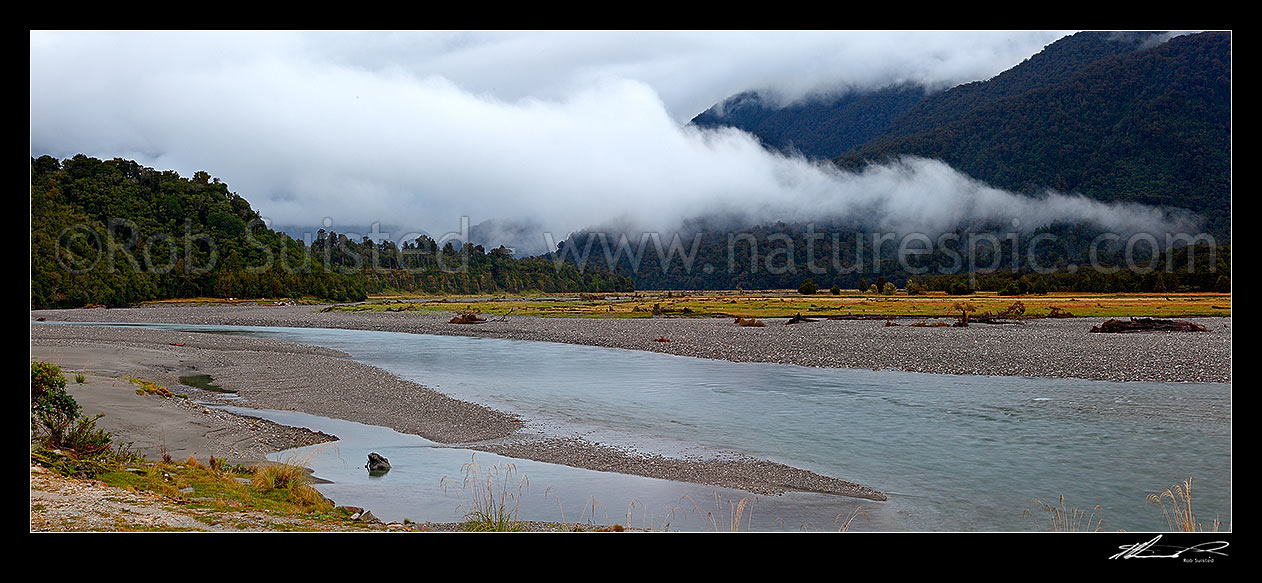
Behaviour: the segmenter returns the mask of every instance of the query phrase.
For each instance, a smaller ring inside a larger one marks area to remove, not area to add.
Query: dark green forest
[[[370,293],[395,292],[454,293],[616,291],[631,289],[631,280],[596,268],[581,271],[574,266],[541,258],[516,259],[503,247],[487,252],[480,246],[465,244],[458,250],[449,243],[441,249],[428,236],[401,243],[350,240],[344,235],[323,232],[310,246],[268,228],[247,201],[204,171],[185,179],[173,171],[158,171],[125,159],[102,160],[81,155],[62,161],[46,155],[31,161],[31,308],[129,305],[148,300],[197,297],[240,298],[310,298],[335,301],[360,301]]]
[[[957,230],[932,238],[922,235],[902,237],[889,233],[871,232],[854,223],[787,224],[782,222],[742,230],[694,225],[678,237],[648,237],[632,234],[581,231],[562,243],[558,254],[567,261],[630,275],[638,289],[697,290],[746,289],[796,289],[809,277],[823,290],[835,285],[843,289],[865,289],[880,278],[902,288],[912,279],[926,289],[965,293],[977,290],[1000,291],[1014,282],[1021,293],[1080,292],[1230,291],[1230,246],[1208,238],[1176,237],[1169,241],[1142,233],[1124,238],[1083,225],[1058,224],[1024,233],[1007,233],[1000,229],[978,227]]]
[[[852,169],[906,155],[939,159],[970,176],[1000,188],[1032,195],[1049,188],[1062,192],[1077,192],[1101,201],[1121,201],[1188,209],[1207,218],[1206,229],[1220,241],[1230,239],[1231,165],[1230,33],[1204,33],[1177,37],[1155,47],[1101,58],[1056,82],[969,103],[969,98],[1000,78],[981,84],[950,90],[934,101],[939,104],[920,113],[932,117],[906,127],[933,127],[918,133],[882,136],[836,160],[839,165]]]
[[[1059,39],[1028,59],[990,79],[962,84],[946,90],[929,94],[892,122],[883,137],[905,136],[928,132],[957,120],[976,109],[990,106],[1002,99],[1021,95],[1029,91],[1056,86],[1071,79],[1087,67],[1102,60],[1132,53],[1155,41],[1160,33],[1146,32],[1125,32],[1085,31]]]
[[[904,84],[864,93],[852,92],[830,97],[818,97],[783,107],[768,103],[756,93],[749,92],[736,95],[691,119],[691,125],[702,128],[735,127],[757,136],[767,148],[783,152],[798,152],[809,158],[830,159],[865,143],[887,131],[892,123],[925,97],[926,92],[922,87]]]
[[[1049,189],[1109,202],[1122,201],[1187,209],[1206,218],[1205,229],[1221,242],[1231,241],[1231,33],[1213,32],[1179,36],[1159,44],[1161,33],[1127,32],[1083,32],[1060,39],[1029,59],[990,79],[929,93],[909,104],[914,88],[842,95],[831,102],[823,100],[776,110],[752,93],[740,94],[698,116],[692,124],[705,127],[727,125],[753,133],[770,149],[782,150],[789,146],[805,154],[831,158],[842,168],[853,170],[905,156],[935,158],[988,185],[1033,196]]]

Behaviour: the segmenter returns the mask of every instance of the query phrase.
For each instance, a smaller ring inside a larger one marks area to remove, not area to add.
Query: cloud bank
[[[756,77],[786,95],[805,95],[822,87],[876,85],[896,79],[943,83],[1004,70],[1053,40],[1046,33],[938,35],[812,34],[777,37],[667,33],[633,44],[621,33],[567,35],[488,33],[426,35],[236,34],[31,33],[31,155],[122,157],[187,176],[204,169],[225,182],[275,224],[318,226],[330,218],[334,226],[381,223],[402,231],[451,232],[465,215],[474,223],[502,217],[536,223],[557,237],[617,216],[651,229],[666,229],[685,218],[716,212],[740,214],[755,220],[809,220],[860,213],[882,228],[931,231],[973,218],[1018,219],[1024,229],[1055,220],[1091,220],[1107,228],[1156,230],[1177,227],[1158,209],[1110,206],[1063,194],[1033,200],[986,187],[936,161],[912,159],[854,174],[766,152],[751,136],[732,130],[705,131],[681,127],[679,111],[751,86],[724,88]],[[795,70],[773,72],[791,56],[806,63]]]

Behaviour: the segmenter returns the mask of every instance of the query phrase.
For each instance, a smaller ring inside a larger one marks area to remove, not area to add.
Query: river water
[[[728,529],[736,502],[749,498],[741,525],[758,530],[832,530],[835,517],[863,513],[850,524],[853,531],[1037,531],[1046,516],[1030,503],[1035,498],[1092,512],[1105,530],[1156,531],[1168,529],[1160,506],[1145,503],[1145,496],[1194,477],[1194,510],[1202,522],[1216,517],[1231,526],[1231,384],[1151,383],[949,375],[731,362],[636,351],[542,342],[352,330],[160,325],[165,328],[244,334],[329,347],[457,398],[520,414],[534,431],[561,436],[578,434],[592,441],[671,455],[712,456],[730,450],[865,484],[888,493],[888,503],[802,493],[758,497],[737,491],[576,469],[448,448],[385,429],[287,412],[268,412],[269,419],[338,434],[341,442],[277,454],[277,458],[304,458],[319,476],[335,483],[320,486],[331,498],[370,508],[381,519],[456,520],[471,504],[461,467],[474,458],[484,480],[488,470],[514,470],[494,490],[520,496],[522,519],[583,521],[692,530]],[[384,476],[371,478],[362,467],[369,450],[385,454],[396,468]]]

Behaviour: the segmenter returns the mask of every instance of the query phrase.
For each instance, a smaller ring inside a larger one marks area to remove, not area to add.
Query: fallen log
[[[1147,318],[1132,318],[1128,321],[1111,319],[1098,326],[1093,326],[1089,331],[1095,333],[1123,333],[1157,331],[1162,332],[1207,332],[1208,328],[1195,322]]]
[[[788,319],[785,324],[788,325],[792,324],[808,322],[813,322],[817,320],[814,318],[810,318],[802,316],[799,312],[796,315]]]
[[[448,323],[455,324],[472,324],[485,322],[486,320],[478,317],[475,313],[462,313],[451,319]]]

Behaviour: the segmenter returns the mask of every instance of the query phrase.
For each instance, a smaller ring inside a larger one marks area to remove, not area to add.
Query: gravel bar
[[[323,305],[273,305],[178,304],[112,309],[32,310],[31,320],[74,322],[159,323],[338,328],[544,341],[648,351],[740,362],[767,362],[818,367],[886,369],[928,373],[1161,382],[1231,382],[1231,318],[1195,318],[1210,332],[1115,334],[1088,333],[1104,318],[1041,319],[1001,325],[975,324],[966,328],[885,326],[883,321],[826,320],[784,326],[784,319],[766,318],[767,327],[739,327],[727,318],[614,319],[507,317],[469,325],[450,324],[451,312],[322,312]],[[515,457],[592,469],[741,489],[760,494],[810,490],[884,501],[885,495],[868,487],[767,461],[737,455],[716,459],[682,459],[615,448],[581,439],[525,436],[514,414],[457,400],[374,367],[360,364],[333,350],[259,338],[157,330],[32,325],[32,351],[112,350],[119,356],[93,371],[102,374],[148,374],[151,380],[175,384],[189,370],[211,374],[219,385],[239,392],[238,405],[297,411],[388,427],[446,444]]]
[[[1120,334],[1088,332],[1105,318],[1033,319],[1014,324],[974,324],[965,328],[940,327],[884,326],[884,321],[827,320],[783,326],[785,319],[766,318],[767,327],[739,327],[727,318],[675,318],[621,319],[513,317],[466,325],[447,323],[453,313],[413,312],[320,312],[323,306],[207,305],[166,305],[136,308],[32,311],[32,317],[58,321],[142,322],[336,328],[486,337],[555,342],[639,350],[741,362],[768,362],[816,367],[888,369],[928,373],[1163,382],[1231,382],[1231,318],[1191,318],[1211,331]]]
[[[708,459],[678,459],[597,444],[578,438],[551,438],[522,434],[523,422],[512,414],[452,398],[377,368],[355,362],[338,351],[274,340],[231,335],[136,328],[60,325],[31,325],[31,357],[55,362],[66,369],[113,377],[136,376],[182,392],[196,393],[198,401],[219,401],[237,406],[302,412],[386,427],[452,446],[587,469],[614,472],[739,489],[757,494],[774,495],[789,491],[821,492],[884,501],[886,495],[869,487],[764,460],[737,455]],[[313,443],[307,431],[291,431],[271,423],[271,436],[258,440],[279,450]],[[233,396],[182,386],[178,377],[190,374],[210,374],[215,385],[236,392]],[[124,442],[137,436],[121,435]]]

